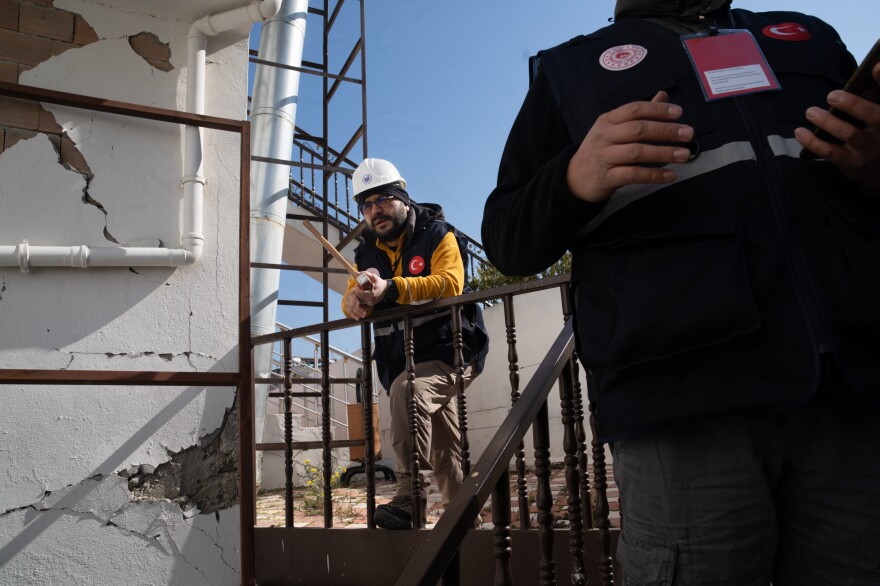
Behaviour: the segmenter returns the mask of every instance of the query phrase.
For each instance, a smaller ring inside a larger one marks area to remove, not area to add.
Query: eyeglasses
[[[374,205],[378,204],[383,205],[387,202],[392,201],[397,198],[391,195],[380,195],[373,200],[360,203],[359,208],[360,212],[364,214],[371,211]]]

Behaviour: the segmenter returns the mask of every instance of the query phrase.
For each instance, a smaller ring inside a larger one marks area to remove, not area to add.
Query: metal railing
[[[605,585],[613,584],[612,541],[607,495],[605,449],[597,439],[592,407],[588,414],[594,437],[591,446],[594,500],[592,499],[586,446],[585,414],[570,321],[571,312],[568,301],[568,274],[464,295],[419,306],[407,306],[376,313],[361,322],[364,374],[359,383],[371,388],[371,324],[378,321],[403,320],[409,391],[409,418],[413,418],[414,367],[412,317],[441,310],[452,311],[454,358],[458,391],[458,411],[465,482],[433,530],[396,579],[399,585],[432,584],[442,578],[453,581],[459,573],[457,552],[482,507],[491,495],[496,584],[512,584],[510,466],[513,461],[520,530],[537,531],[540,550],[539,574],[541,584],[555,584],[553,497],[550,486],[550,457],[548,407],[548,395],[558,378],[564,434],[563,445],[567,499],[569,560],[563,565],[571,570],[571,583],[584,585],[588,571],[585,565],[585,532],[590,531],[597,546],[596,567],[590,570]],[[475,466],[470,465],[461,326],[462,306],[498,298],[503,301],[511,394],[511,411]],[[558,287],[562,298],[564,328],[525,389],[520,393],[514,298],[520,295]],[[352,320],[342,319],[253,338],[253,345],[281,342],[285,345],[285,394],[291,394],[293,371],[289,350],[291,338],[323,333],[355,325]],[[375,478],[371,408],[364,406],[364,448],[366,455],[366,510],[367,530],[375,529]],[[526,490],[523,438],[532,427],[537,481],[537,527],[532,527]],[[324,425],[322,444],[324,460],[324,528],[333,527],[333,507],[330,477],[330,450],[340,444],[330,438],[329,425]],[[292,453],[288,448],[285,454],[288,477],[285,492],[286,527],[293,528]],[[419,502],[419,462],[411,459],[413,502]],[[328,405],[329,374],[322,364],[322,405]],[[414,527],[423,527],[418,507],[414,507]],[[289,403],[286,399],[285,415],[289,415]],[[309,579],[308,572],[298,577]]]
[[[320,392],[319,386],[314,383],[303,383],[298,386],[303,392],[316,395],[293,398],[291,405],[294,415],[300,414],[306,416],[305,426],[319,425],[322,412],[317,402]],[[297,357],[293,357],[292,375],[301,378],[315,379],[321,371],[316,365],[320,365],[320,340],[309,336],[303,336],[300,340],[312,345],[313,350],[310,364]],[[273,349],[271,371],[276,379],[273,385],[275,389],[268,395],[272,398],[283,398],[284,375],[282,373],[284,366],[283,350]],[[363,401],[358,396],[359,383],[344,382],[337,385],[342,387],[342,394],[331,391],[330,399],[332,404],[346,407],[351,404],[352,393],[357,404]],[[341,357],[345,361],[351,361],[362,369],[362,359],[330,345],[329,354]],[[345,410],[345,421],[333,417],[331,412],[330,422],[347,430],[349,428],[348,411]],[[275,327],[280,331],[288,331],[292,328],[278,322]],[[373,394],[374,403],[378,398],[378,394],[374,389]],[[346,373],[343,369],[343,379]],[[283,404],[280,411],[283,413]]]
[[[137,118],[236,133],[240,135],[239,179],[238,310],[238,372],[215,373],[209,372],[134,371],[0,369],[0,385],[17,384],[40,385],[100,385],[237,387],[239,437],[244,445],[253,445],[254,435],[253,369],[250,340],[251,328],[249,249],[250,183],[250,122],[227,119],[38,88],[0,81],[0,94],[9,97]],[[242,528],[252,522],[255,506],[255,455],[253,449],[240,451],[239,468],[240,521]],[[243,529],[240,535],[242,581],[254,574],[254,533]]]

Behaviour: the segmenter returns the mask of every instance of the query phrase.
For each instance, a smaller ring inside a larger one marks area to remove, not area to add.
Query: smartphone
[[[865,97],[876,102],[880,102],[880,91],[868,96],[864,96],[877,86],[872,74],[873,69],[880,59],[880,39],[877,40],[863,61],[859,65],[842,89],[850,93]],[[813,131],[817,137],[824,141],[841,145],[841,141],[829,134],[821,128],[814,128]],[[863,123],[842,112],[832,106],[828,111],[844,120],[862,127]],[[801,153],[801,158],[816,158],[816,155],[804,148]]]

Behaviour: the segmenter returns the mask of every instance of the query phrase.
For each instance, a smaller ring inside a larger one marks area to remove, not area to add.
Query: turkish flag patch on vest
[[[425,268],[425,263],[424,259],[420,256],[416,256],[411,259],[408,266],[409,272],[413,275],[417,275],[421,273]]]
[[[802,25],[797,23],[790,22],[770,25],[762,29],[762,33],[767,37],[779,40],[792,41],[806,41],[811,39],[811,33]]]

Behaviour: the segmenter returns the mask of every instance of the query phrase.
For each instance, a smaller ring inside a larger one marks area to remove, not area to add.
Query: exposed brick
[[[18,30],[19,12],[19,0],[0,0],[0,28],[14,30]]]
[[[39,112],[41,108],[38,103],[31,101],[0,97],[0,125],[17,129],[32,130],[37,130],[39,126]]]
[[[92,173],[85,159],[73,142],[66,134],[62,134],[60,142],[60,162],[69,166],[82,173]]]
[[[169,62],[171,54],[170,48],[167,43],[162,43],[154,33],[142,32],[129,38],[129,43],[134,51],[154,67],[163,71],[169,71],[173,68]]]
[[[153,59],[146,59],[147,62],[153,67],[162,71],[170,71],[174,68],[169,62]]]
[[[53,56],[58,55],[76,46],[72,44],[7,30],[0,29],[0,61],[12,61],[24,65],[36,66]]]
[[[99,39],[96,33],[90,24],[80,15],[75,15],[74,30],[74,36],[73,40],[74,44],[82,46],[98,41]]]
[[[39,115],[38,130],[41,132],[52,133],[60,135],[63,131],[63,129],[56,121],[53,114],[40,106],[39,109]]]
[[[24,130],[7,128],[5,132],[4,145],[4,151],[15,145],[20,140],[34,137],[37,133],[36,132]]]
[[[40,6],[27,2],[20,4],[19,32],[69,42],[73,40],[74,26],[74,14],[69,12],[51,7]]]
[[[18,81],[18,68],[17,64],[8,62],[0,62],[0,81],[15,83]]]

